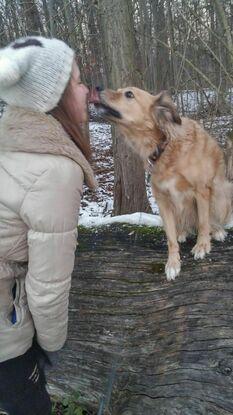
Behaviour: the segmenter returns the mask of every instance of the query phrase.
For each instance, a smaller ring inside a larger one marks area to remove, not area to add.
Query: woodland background
[[[232,128],[233,76],[233,2],[229,0],[102,0],[0,0],[0,46],[4,46],[14,39],[28,34],[33,35],[54,36],[64,40],[75,49],[83,80],[88,86],[101,85],[116,88],[131,85],[136,85],[153,93],[166,89],[171,93],[179,108],[180,112],[199,119],[224,143],[224,133]],[[126,148],[124,142],[118,139],[118,133],[113,128],[114,184],[114,214],[150,211],[145,186],[145,175],[139,159]],[[224,127],[224,132],[218,129],[219,124]]]
[[[167,255],[164,235],[155,225],[153,229],[141,227],[108,228],[100,231],[79,227],[79,242],[70,298],[68,341],[49,379],[53,394],[57,396],[74,388],[81,394],[85,405],[99,415],[109,406],[111,415],[194,414],[223,415],[233,413],[232,389],[233,385],[233,335],[232,230],[224,244],[215,243],[211,254],[204,260],[194,264],[190,251],[194,241],[189,241],[182,249],[182,275],[172,284],[165,283],[164,264]],[[233,35],[233,2],[228,0],[0,0],[0,46],[3,47],[16,38],[30,34],[59,37],[75,49],[83,80],[89,86],[101,85],[113,88],[135,85],[154,93],[167,88],[175,101],[181,113],[197,119],[215,136],[223,147],[228,160],[228,175],[233,181],[233,137],[227,140],[227,136],[233,129]],[[116,215],[135,212],[151,212],[152,204],[148,202],[148,186],[140,160],[126,148],[117,131],[97,118],[93,111],[90,131],[94,152],[96,174],[100,184],[96,199],[85,190],[79,224],[86,224],[86,215],[92,205],[93,226],[97,224],[98,216]],[[77,399],[70,398],[63,409],[61,402],[53,409],[56,414],[88,414],[75,404]]]

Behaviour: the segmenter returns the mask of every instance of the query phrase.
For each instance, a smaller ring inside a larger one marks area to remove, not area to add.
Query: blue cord
[[[13,312],[12,310],[11,320],[12,324],[15,324],[17,321],[17,317],[15,308],[13,305]],[[15,300],[16,294],[16,282],[14,286],[12,289],[13,300]]]
[[[114,382],[118,365],[118,361],[119,357],[117,355],[117,357],[113,362],[110,374],[107,388],[106,395],[101,398],[99,409],[97,415],[102,415],[104,414],[104,410],[107,409],[110,402]]]

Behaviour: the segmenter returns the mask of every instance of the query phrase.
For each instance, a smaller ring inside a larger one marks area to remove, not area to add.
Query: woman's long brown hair
[[[89,162],[91,158],[91,150],[89,137],[87,125],[81,125],[76,121],[77,117],[77,112],[78,110],[73,99],[73,88],[70,80],[59,102],[55,108],[50,111],[50,114],[59,121],[72,140],[82,152],[86,158]]]

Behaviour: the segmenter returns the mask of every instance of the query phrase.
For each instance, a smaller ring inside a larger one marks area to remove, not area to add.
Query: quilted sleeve
[[[32,315],[37,335],[38,342],[42,348],[48,351],[59,350],[63,345],[67,337],[68,305],[69,293],[74,262],[74,257],[77,241],[77,225],[83,182],[83,171],[75,162],[64,157],[54,157],[53,161],[46,171],[37,179],[25,196],[20,212],[22,219],[28,226],[28,272],[26,278],[26,289],[29,308]]]

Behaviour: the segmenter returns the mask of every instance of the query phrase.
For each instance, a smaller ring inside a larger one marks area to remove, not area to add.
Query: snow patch
[[[156,226],[160,227],[163,225],[161,217],[158,215],[149,214],[140,212],[136,212],[136,213],[117,216],[111,217],[104,217],[98,216],[94,217],[84,213],[80,218],[79,225],[87,227],[92,227],[108,225],[115,223],[125,223],[133,225],[141,225],[152,226],[156,227]]]
[[[230,221],[229,222],[225,227],[226,229],[230,229],[233,228],[233,216],[232,214]]]
[[[95,216],[91,216],[87,213],[83,213],[79,221],[79,225],[86,227],[95,227],[108,225],[116,223],[125,223],[133,225],[145,226],[154,227],[162,227],[163,223],[161,217],[156,214],[149,214],[141,212],[136,212],[136,213],[110,217]],[[227,229],[233,228],[233,215],[230,221],[225,227]]]

